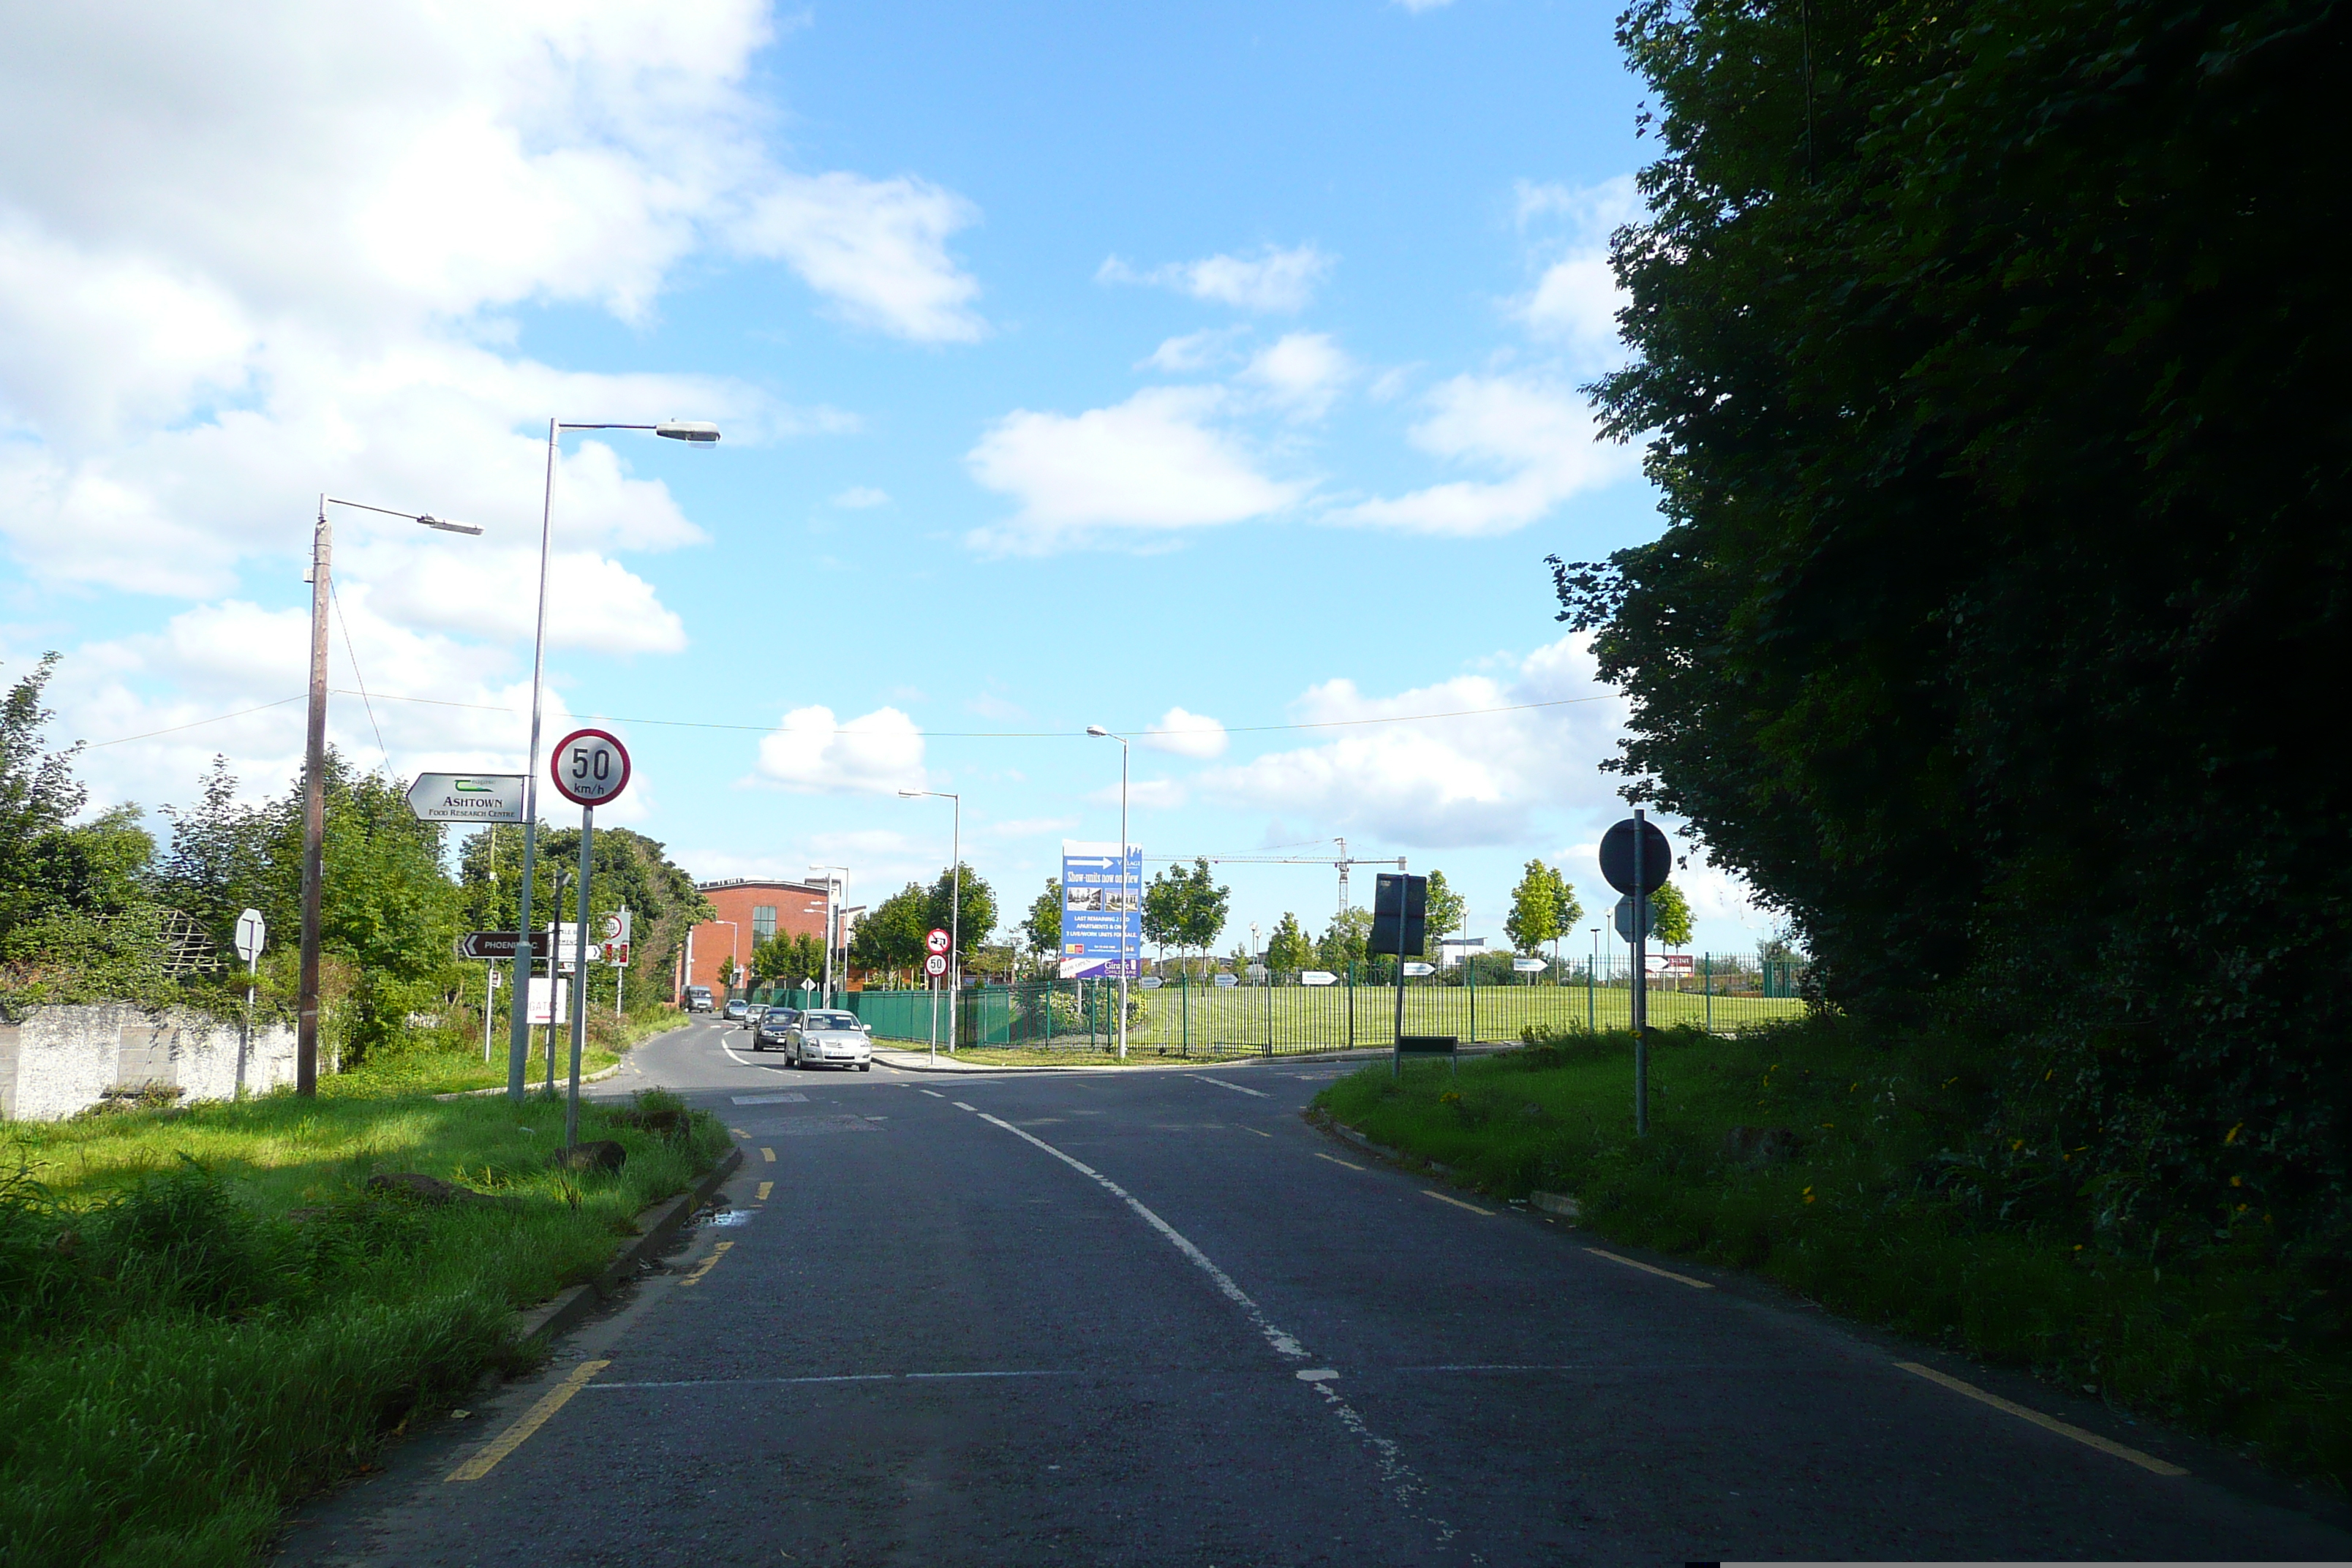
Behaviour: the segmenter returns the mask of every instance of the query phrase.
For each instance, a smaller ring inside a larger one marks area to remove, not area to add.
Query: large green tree
[[[1462,926],[1466,917],[1466,900],[1450,887],[1443,871],[1433,869],[1428,875],[1426,893],[1424,927],[1426,935],[1425,952],[1434,955],[1438,939],[1454,934]]]
[[[2271,1210],[2352,1230],[2352,777],[2307,738],[2352,662],[2352,421],[2340,389],[2352,312],[2340,276],[2342,100],[2352,15],[2326,0],[1982,0],[1769,6],[1638,0],[1620,35],[1650,88],[1659,158],[1640,175],[1648,213],[1614,239],[1632,362],[1597,389],[1608,432],[1643,439],[1667,524],[1655,542],[1558,573],[1565,618],[1593,633],[1602,675],[1630,693],[1629,795],[1678,813],[1801,931],[1829,998],[1878,1020],[1958,1017],[2011,1053],[1996,1110],[2084,1148],[2053,1194],[2096,1177],[2112,1222],[2221,1198],[2252,1140]]]

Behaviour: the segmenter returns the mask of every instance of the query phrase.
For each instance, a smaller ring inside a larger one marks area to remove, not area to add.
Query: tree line
[[[247,907],[262,914],[269,937],[254,980],[264,1016],[288,1016],[297,994],[303,830],[301,781],[252,802],[221,758],[197,782],[193,804],[159,808],[167,834],[160,845],[130,803],[76,824],[89,795],[73,773],[80,744],[47,752],[43,693],[58,660],[51,654],[12,685],[0,707],[0,1005],[115,999],[228,1010],[241,1002],[247,976],[231,952],[235,921]],[[321,926],[321,1019],[329,1047],[349,1068],[383,1050],[478,1040],[482,965],[456,958],[455,942],[467,929],[512,930],[520,891],[520,826],[483,826],[467,837],[449,868],[449,826],[418,820],[405,802],[405,782],[382,772],[360,773],[331,748],[321,775],[325,811]],[[618,827],[598,833],[591,916],[632,910],[635,942],[626,984],[640,1003],[668,996],[669,966],[689,924],[713,911],[659,843]],[[565,886],[578,858],[579,830],[541,824],[534,920],[571,919],[574,909]]]
[[[1988,1083],[1981,1167],[2030,1206],[2095,1194],[2099,1234],[2149,1252],[2258,1216],[2341,1253],[2352,1247],[2352,1077],[2340,1045],[2352,1016],[2352,778],[2318,741],[2352,656],[2352,437],[2338,385],[2352,316],[2338,274],[2340,96],[2352,21],[2326,0],[2003,0],[1753,8],[1637,0],[1619,37],[1650,88],[1658,158],[1638,176],[1648,210],[1612,241],[1632,362],[1593,389],[1610,435],[1643,441],[1667,524],[1660,538],[1595,563],[1553,562],[1563,620],[1592,634],[1602,676],[1631,696],[1627,795],[1679,814],[1802,935],[1823,1000],[1888,1037],[1941,1029],[1980,1043]]]

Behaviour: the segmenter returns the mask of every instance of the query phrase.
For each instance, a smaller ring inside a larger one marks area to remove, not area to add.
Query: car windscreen
[[[816,1013],[809,1016],[808,1026],[823,1030],[856,1030],[860,1028],[860,1023],[856,1016],[845,1013]]]

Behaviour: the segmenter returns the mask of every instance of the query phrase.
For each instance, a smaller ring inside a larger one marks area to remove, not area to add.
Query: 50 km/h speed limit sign
[[[945,975],[948,969],[948,961],[945,954],[935,952],[928,955],[924,962],[924,972],[929,977],[936,978]]]
[[[616,738],[601,730],[583,729],[566,736],[557,746],[551,762],[551,775],[558,791],[574,804],[591,807],[610,803],[625,789],[631,773],[628,753]]]

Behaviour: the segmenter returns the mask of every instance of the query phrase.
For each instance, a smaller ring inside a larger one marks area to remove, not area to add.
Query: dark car
[[[753,1027],[752,1049],[761,1052],[772,1046],[782,1047],[785,1042],[786,1032],[802,1017],[798,1009],[773,1005],[766,1007]]]

